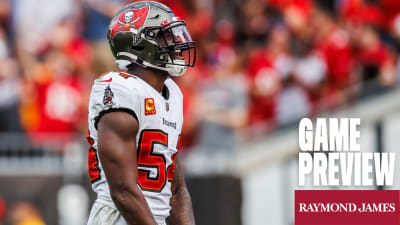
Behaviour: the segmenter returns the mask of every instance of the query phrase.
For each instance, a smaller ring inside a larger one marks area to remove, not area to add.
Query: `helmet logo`
[[[111,41],[113,37],[117,32],[124,31],[130,31],[132,28],[137,30],[138,29],[143,26],[146,20],[148,14],[149,8],[150,7],[145,7],[140,9],[128,10],[122,13],[111,23],[110,30],[110,39]]]
[[[127,11],[129,12],[125,13],[124,19],[125,21],[123,22],[128,23],[132,20],[134,13],[133,11]]]

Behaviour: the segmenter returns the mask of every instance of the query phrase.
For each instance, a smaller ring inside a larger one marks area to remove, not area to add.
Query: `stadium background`
[[[184,93],[184,114],[185,118],[181,154],[185,167],[188,186],[191,193],[198,225],[264,225],[293,225],[293,191],[297,186],[297,120],[302,117],[331,116],[362,117],[361,141],[362,151],[383,151],[398,152],[399,141],[397,134],[400,127],[399,53],[400,49],[400,2],[396,0],[166,0],[161,2],[171,7],[178,16],[185,20],[197,47],[196,68],[189,68],[186,75],[176,80]],[[90,87],[94,79],[103,73],[116,69],[105,38],[106,28],[111,17],[121,6],[132,1],[122,0],[0,0],[0,225],[7,225],[80,225],[84,224],[94,195],[90,188],[87,172],[87,104]],[[400,189],[400,181],[396,178],[394,188]],[[373,190],[383,187],[368,187]]]

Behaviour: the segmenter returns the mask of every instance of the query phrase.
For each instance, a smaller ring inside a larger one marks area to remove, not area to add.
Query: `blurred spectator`
[[[231,48],[226,48],[216,53],[220,62],[215,70],[214,76],[199,89],[199,95],[196,102],[196,114],[200,124],[197,130],[198,136],[198,141],[194,151],[189,154],[187,160],[191,166],[190,170],[193,172],[200,168],[214,168],[207,164],[218,165],[221,170],[225,169],[227,159],[236,148],[238,140],[238,132],[243,128],[247,120],[247,88],[242,66],[242,60]]]
[[[249,123],[251,132],[256,136],[262,135],[274,128],[276,124],[276,98],[281,87],[281,77],[277,70],[275,69],[267,49],[260,49],[251,53],[248,60],[247,74],[249,78],[249,86],[250,84],[249,93],[250,100],[249,109]]]
[[[85,121],[86,102],[85,101],[84,86],[79,78],[74,73],[75,66],[69,57],[59,50],[53,50],[47,54],[44,63],[37,65],[34,76],[36,80],[34,84],[35,88],[32,97],[34,97],[38,107],[38,119],[37,126],[32,129],[30,133],[34,140],[39,142],[44,141],[49,138],[47,135],[51,134],[70,135],[74,132],[79,131],[83,132],[84,128],[78,126]],[[61,136],[60,141],[65,141],[69,140],[70,136]]]
[[[258,38],[263,39],[265,33],[268,31],[270,19],[267,14],[265,10],[265,8],[262,2],[263,1],[253,0],[249,0],[244,3],[242,10],[244,22],[246,24],[243,24],[242,28],[245,32],[248,37],[253,38]]]
[[[287,125],[296,121],[300,118],[309,114],[311,110],[311,107],[309,103],[309,98],[306,92],[295,80],[293,74],[296,69],[296,61],[294,57],[290,52],[290,35],[286,27],[280,25],[274,27],[267,42],[268,52],[272,60],[274,68],[276,69],[280,76],[282,87],[277,97],[277,110],[276,108],[277,122],[280,125]]]
[[[312,106],[309,101],[307,94],[295,81],[292,76],[285,80],[285,86],[282,90],[277,99],[278,103],[277,110],[277,119],[280,126],[291,125],[299,119],[308,115],[310,115]]]
[[[19,102],[21,90],[18,67],[18,63],[11,58],[4,58],[0,60],[0,96],[2,96],[0,99],[0,132],[21,132],[22,130],[20,122],[19,113]]]
[[[90,41],[93,52],[93,63],[92,68],[94,72],[98,75],[114,69],[116,69],[113,56],[109,49],[108,44],[106,38],[107,29],[111,19],[117,11],[130,1],[127,0],[84,0],[85,24],[84,35],[88,41]]]
[[[192,3],[193,6],[189,13],[187,12],[185,16],[188,29],[190,30],[191,35],[194,40],[199,41],[206,38],[213,28],[214,19],[214,15],[212,11],[210,6],[205,6],[200,4],[207,4],[207,1],[197,1],[194,3]],[[164,3],[168,5],[168,1],[164,1]],[[195,2],[193,1],[185,1],[188,2]],[[183,19],[185,17],[179,16]],[[173,8],[174,12],[176,11]]]
[[[352,55],[349,36],[341,26],[340,24],[336,22],[336,19],[332,12],[321,9],[315,11],[313,18],[313,28],[315,32],[314,42],[315,48],[319,50],[327,64],[327,78],[332,86],[336,88],[347,88],[350,84],[350,79],[351,71],[354,69],[353,64],[354,59]]]
[[[50,34],[53,37],[48,41],[46,49],[43,53],[47,55],[52,52],[52,49],[58,50],[64,54],[70,61],[71,66],[70,70],[80,75],[82,79],[88,78],[90,81],[94,78],[91,69],[92,64],[91,63],[93,54],[91,49],[89,43],[79,35],[76,31],[79,25],[74,20],[70,19],[66,19],[57,24],[51,31]]]
[[[312,35],[310,27],[311,18],[311,14],[313,7],[313,1],[307,0],[293,0],[295,1],[290,1],[286,3],[282,9],[281,9],[283,14],[284,20],[294,36],[299,40],[304,41]]]
[[[10,220],[12,225],[45,225],[45,223],[42,218],[37,207],[32,204],[28,202],[17,202],[11,207],[10,212]]]
[[[395,62],[394,58],[392,54],[386,47],[379,38],[379,34],[376,28],[372,25],[365,24],[360,27],[357,31],[358,33],[355,40],[359,49],[359,53],[358,56],[360,65],[362,85],[361,96],[366,96],[374,93],[394,84],[396,80],[395,67]]]
[[[269,36],[267,39],[267,53],[271,59],[273,66],[281,76],[284,79],[288,77],[293,70],[294,62],[294,58],[290,50],[290,34],[288,29],[283,25],[277,25],[273,27]]]
[[[241,66],[241,60],[232,49],[227,48],[220,52],[220,60],[224,60],[216,68],[214,77],[205,84],[200,90],[197,105],[197,116],[201,123],[198,137],[199,139],[198,146],[207,151],[231,151],[235,148],[237,140],[236,134],[237,130],[245,125],[247,118],[247,88]]]
[[[314,42],[313,44],[323,58],[326,64],[326,79],[321,88],[321,94],[317,109],[313,111],[316,113],[319,111],[326,111],[347,103],[354,98],[354,94],[353,87],[356,81],[355,64],[355,58],[351,43],[350,36],[343,23],[338,23],[338,16],[333,12],[323,8],[318,8],[314,11],[313,18]]]
[[[295,82],[307,92],[310,103],[313,107],[313,109],[318,107],[318,101],[321,96],[321,91],[322,84],[326,79],[326,73],[327,69],[326,64],[321,55],[316,51],[312,49],[311,43],[300,43],[297,47],[296,53],[296,57],[294,62],[293,75]]]

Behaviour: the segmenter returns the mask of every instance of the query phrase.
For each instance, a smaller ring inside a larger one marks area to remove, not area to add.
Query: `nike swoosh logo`
[[[111,82],[112,80],[112,78],[107,79],[109,80],[104,80],[98,82]]]

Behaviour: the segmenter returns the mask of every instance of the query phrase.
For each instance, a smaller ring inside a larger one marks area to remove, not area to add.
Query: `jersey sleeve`
[[[97,129],[97,125],[101,117],[106,114],[112,112],[121,111],[129,113],[131,115],[139,122],[140,114],[141,110],[140,109],[141,96],[128,82],[124,81],[120,81],[118,77],[110,75],[111,76],[106,75],[101,79],[96,80],[93,85],[90,97],[89,106],[89,119],[93,120],[95,128]]]

